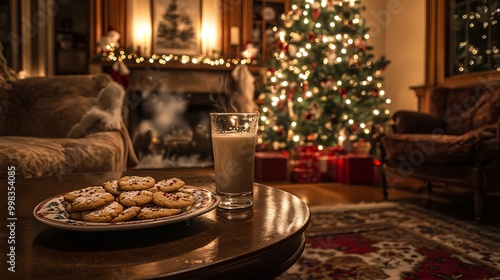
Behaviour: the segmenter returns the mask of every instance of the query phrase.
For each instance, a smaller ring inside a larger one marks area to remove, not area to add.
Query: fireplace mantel
[[[129,68],[130,72],[131,87],[137,88],[146,87],[152,80],[164,83],[169,87],[178,92],[195,93],[221,93],[230,94],[234,87],[234,82],[231,76],[231,72],[235,69],[236,66],[213,65],[188,63],[184,64],[180,63],[170,63],[165,64],[144,62],[142,63],[124,63]],[[256,89],[264,82],[265,72],[265,68],[261,66],[248,65],[250,72],[254,75],[255,79]],[[113,62],[92,62],[90,68],[92,73],[110,73]]]
[[[168,70],[185,70],[208,71],[224,71],[229,72],[233,70],[235,66],[233,64],[229,67],[224,65],[210,65],[201,63],[197,64],[193,63],[171,63],[161,64],[156,62],[152,63],[147,62],[135,63],[125,62],[126,66],[132,69],[156,68]],[[99,71],[99,68],[106,67],[111,67],[114,62],[104,61],[94,61],[90,63],[91,68],[95,71]],[[255,74],[258,74],[262,73],[264,67],[262,66],[247,64],[251,72]]]

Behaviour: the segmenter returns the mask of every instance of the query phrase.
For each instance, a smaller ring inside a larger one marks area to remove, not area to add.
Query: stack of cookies
[[[143,220],[160,218],[175,215],[190,209],[194,203],[195,199],[191,194],[182,190],[182,188],[185,184],[182,180],[175,178],[157,181],[151,177],[147,176],[125,176],[117,180],[113,180],[105,182],[100,186],[92,186],[70,192],[64,195],[65,206],[69,216],[71,219],[89,222],[106,223],[111,222],[111,223],[127,221],[131,219]]]

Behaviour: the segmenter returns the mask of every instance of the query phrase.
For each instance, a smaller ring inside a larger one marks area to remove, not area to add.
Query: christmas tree
[[[158,43],[163,44],[164,46],[176,48],[185,48],[190,46],[192,40],[194,40],[196,34],[193,26],[193,22],[189,15],[177,5],[177,0],[173,0],[168,6],[162,16],[162,20],[159,24],[157,37],[158,39]]]
[[[389,62],[383,57],[376,61],[369,51],[373,48],[367,44],[368,34],[361,13],[365,9],[358,1],[308,0],[294,0],[290,12],[283,15],[275,30],[279,38],[277,47],[268,63],[266,84],[261,93],[265,103],[261,107],[260,142],[276,149],[290,149],[299,145],[335,146],[345,140],[369,139],[371,126],[389,120],[389,112],[383,106],[391,101],[384,98],[382,71]]]

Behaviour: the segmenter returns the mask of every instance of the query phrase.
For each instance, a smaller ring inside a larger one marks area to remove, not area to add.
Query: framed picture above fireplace
[[[152,52],[158,54],[175,54],[196,55],[201,53],[201,0],[151,0],[152,18]]]

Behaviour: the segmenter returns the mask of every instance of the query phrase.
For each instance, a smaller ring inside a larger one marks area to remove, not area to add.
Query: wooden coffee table
[[[284,191],[260,184],[254,186],[255,201],[253,207],[244,212],[229,212],[216,209],[192,219],[157,227],[120,231],[81,232],[54,228],[42,223],[34,218],[33,211],[36,205],[47,198],[69,191],[92,185],[97,185],[107,180],[118,178],[124,175],[149,175],[156,179],[175,177],[183,179],[189,185],[214,190],[214,174],[200,174],[197,170],[185,169],[172,171],[138,171],[122,173],[98,173],[78,174],[16,181],[15,238],[15,250],[16,272],[11,274],[3,265],[2,279],[66,279],[70,278],[99,279],[134,279],[155,278],[178,279],[269,279],[280,275],[296,262],[303,252],[305,242],[304,233],[311,215],[308,206],[298,198]],[[0,238],[4,257],[8,252],[6,246],[8,235],[2,234]],[[2,195],[2,218],[7,217],[6,195]]]

